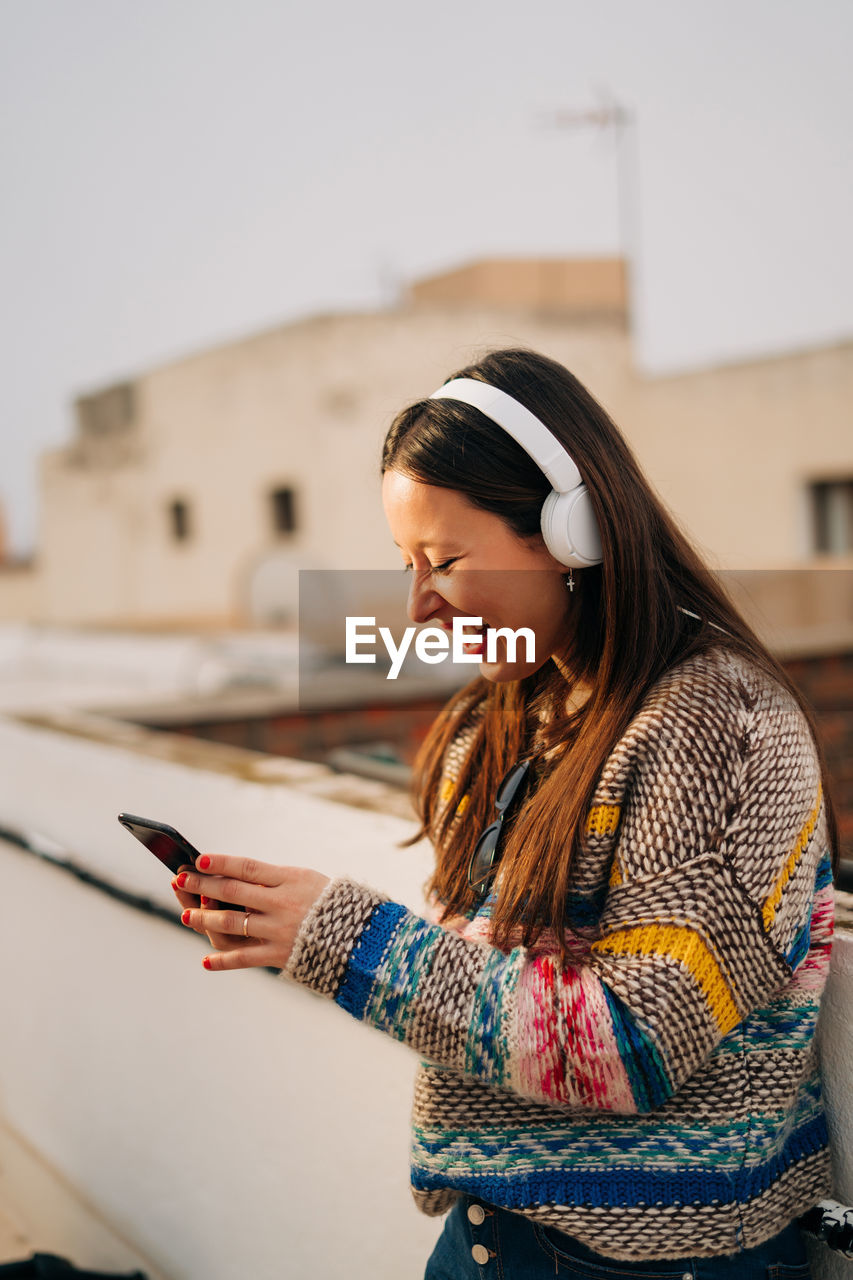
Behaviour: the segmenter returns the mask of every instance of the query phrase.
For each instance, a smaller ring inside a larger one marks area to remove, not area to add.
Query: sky
[[[483,255],[577,256],[628,252],[631,266],[634,355],[648,377],[807,348],[853,338],[852,76],[853,8],[846,0],[584,0],[528,0],[518,7],[495,0],[437,0],[414,6],[391,0],[302,4],[277,0],[0,0],[0,338],[5,359],[0,391],[0,495],[12,548],[24,554],[37,546],[37,458],[72,437],[72,397],[192,351],[318,311],[368,309],[391,303],[408,281]],[[631,115],[624,131],[553,128],[554,111],[595,109],[613,100]]]

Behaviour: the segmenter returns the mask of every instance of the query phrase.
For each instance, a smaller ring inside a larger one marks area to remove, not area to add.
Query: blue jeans
[[[448,1216],[443,1231],[428,1262],[424,1280],[555,1280],[617,1280],[643,1276],[648,1280],[808,1280],[811,1274],[799,1229],[795,1223],[761,1245],[733,1256],[657,1261],[616,1261],[595,1253],[566,1235],[467,1195],[459,1198]]]

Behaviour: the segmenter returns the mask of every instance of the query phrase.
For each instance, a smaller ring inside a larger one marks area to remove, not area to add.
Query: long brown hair
[[[570,869],[601,768],[653,684],[668,669],[692,655],[723,644],[752,660],[793,695],[810,725],[820,760],[833,862],[837,857],[837,832],[825,760],[812,712],[781,666],[753,632],[652,489],[618,428],[583,385],[560,364],[531,350],[499,350],[452,375],[481,380],[512,395],[540,419],[567,448],[586,482],[601,535],[603,563],[577,572],[576,622],[565,667],[593,690],[581,709],[566,714],[567,678],[551,659],[524,680],[496,683],[479,676],[451,699],[432,727],[414,762],[413,799],[422,826],[405,846],[430,834],[436,847],[436,867],[428,886],[443,905],[443,918],[469,911],[474,901],[466,876],[475,833],[493,819],[494,786],[516,759],[528,752],[537,728],[543,749],[566,743],[556,762],[506,830],[500,894],[491,914],[495,945],[532,944],[544,929],[553,929],[562,946]],[[507,433],[467,404],[443,399],[419,401],[398,415],[387,434],[382,453],[382,473],[391,468],[425,484],[456,490],[475,506],[500,516],[520,538],[539,534],[541,505],[551,486],[537,466]],[[436,821],[443,760],[449,744],[475,709],[481,718],[452,799]],[[465,822],[454,822],[456,803],[467,793]]]

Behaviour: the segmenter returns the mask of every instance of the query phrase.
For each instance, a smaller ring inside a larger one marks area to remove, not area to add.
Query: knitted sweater
[[[463,1191],[567,1233],[593,1249],[617,1259],[677,1258],[739,1252],[775,1234],[830,1189],[829,1160],[814,1031],[829,960],[833,899],[819,767],[808,726],[790,694],[747,661],[719,647],[670,669],[654,686],[603,766],[572,875],[573,960],[563,967],[552,948],[499,950],[488,942],[488,904],[457,934],[344,877],[330,882],[305,918],[283,976],[305,984],[421,1055],[415,1093],[411,1174],[414,1197],[424,1213],[442,1214]],[[452,792],[463,742],[447,753],[444,795]]]

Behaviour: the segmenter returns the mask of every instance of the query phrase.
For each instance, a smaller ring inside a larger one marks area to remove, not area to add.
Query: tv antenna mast
[[[637,247],[637,215],[634,197],[636,188],[636,123],[634,114],[614,97],[607,89],[597,89],[596,94],[600,105],[585,109],[557,109],[540,114],[540,124],[547,128],[576,131],[584,129],[593,129],[614,140],[616,159],[617,207],[620,252],[624,265],[629,303],[631,294],[632,259]]]

